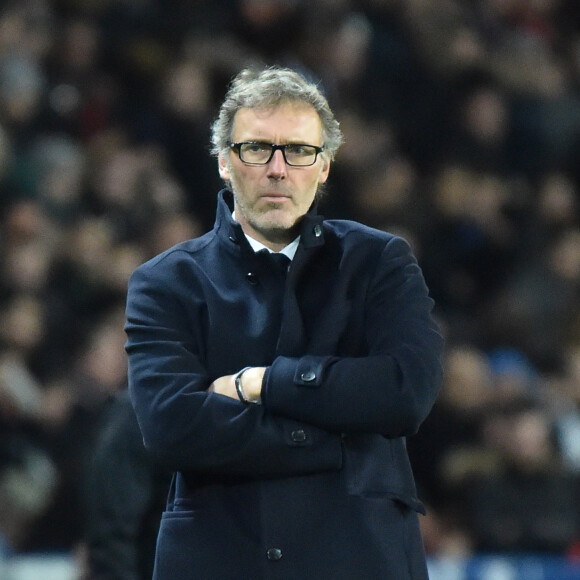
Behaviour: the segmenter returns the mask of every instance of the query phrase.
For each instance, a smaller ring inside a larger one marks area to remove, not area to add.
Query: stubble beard
[[[276,244],[285,243],[289,243],[297,236],[296,232],[303,216],[298,216],[297,219],[290,223],[288,219],[276,219],[275,212],[277,211],[284,214],[283,203],[278,204],[274,202],[268,203],[263,210],[252,207],[245,202],[244,196],[239,193],[239,189],[236,185],[234,180],[231,180],[229,184],[234,197],[236,209],[236,217],[239,221],[241,215],[244,221],[256,232],[257,232],[267,240]]]
[[[301,220],[302,216],[290,224],[288,220],[280,219],[276,219],[274,212],[278,211],[282,213],[282,209],[277,210],[275,202],[267,205],[268,209],[262,211],[247,207],[243,202],[236,201],[237,209],[245,221],[252,229],[260,234],[266,239],[274,243],[290,243],[296,236],[296,231]]]

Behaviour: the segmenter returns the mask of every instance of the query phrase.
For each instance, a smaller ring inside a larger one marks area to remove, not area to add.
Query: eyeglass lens
[[[283,153],[287,164],[301,166],[308,166],[313,164],[316,160],[318,152],[316,147],[308,145],[299,144],[273,145],[265,143],[242,143],[239,147],[239,152],[240,158],[243,162],[257,164],[267,164],[271,159],[276,149],[280,149]]]

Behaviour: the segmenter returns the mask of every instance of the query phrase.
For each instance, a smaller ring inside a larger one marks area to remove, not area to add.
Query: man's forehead
[[[300,101],[286,101],[272,106],[249,108],[245,107],[238,110],[234,118],[234,134],[255,130],[267,133],[271,131],[293,132],[319,135],[322,125],[319,115],[311,104]]]

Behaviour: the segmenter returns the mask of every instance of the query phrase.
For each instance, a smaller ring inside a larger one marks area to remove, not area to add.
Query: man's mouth
[[[260,195],[263,200],[273,202],[282,202],[288,200],[290,200],[290,196],[283,193],[277,192],[267,192]]]

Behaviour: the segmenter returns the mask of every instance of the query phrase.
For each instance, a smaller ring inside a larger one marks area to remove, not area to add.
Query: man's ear
[[[220,153],[218,157],[218,162],[219,174],[223,181],[230,181],[230,173],[227,161],[224,155]]]
[[[321,184],[325,183],[328,177],[330,169],[330,160],[326,159],[323,158],[323,164],[319,178],[319,184]]]

